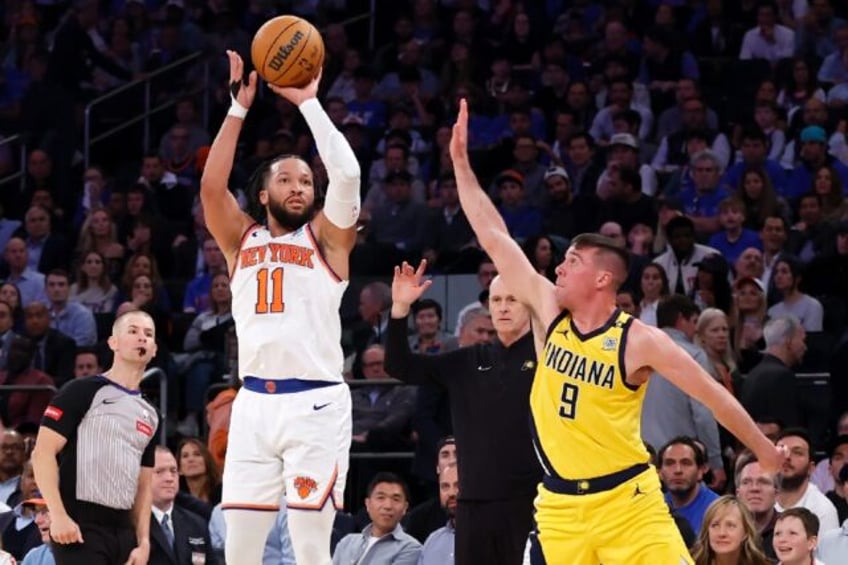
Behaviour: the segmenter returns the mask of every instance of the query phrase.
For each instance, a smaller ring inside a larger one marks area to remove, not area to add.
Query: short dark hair
[[[367,487],[367,497],[370,498],[377,485],[381,483],[396,484],[400,486],[404,494],[405,499],[409,501],[410,497],[408,487],[404,480],[397,474],[390,472],[378,472],[370,481]]]
[[[689,318],[700,313],[699,307],[695,304],[693,300],[686,296],[678,294],[672,294],[661,298],[660,299],[657,306],[657,327],[662,328],[669,328],[674,327],[679,317]]]
[[[786,232],[789,232],[790,228],[789,222],[787,220],[783,215],[777,213],[773,213],[765,216],[763,220],[763,226],[766,221],[772,219],[776,219],[780,220],[783,227]]]
[[[569,147],[571,143],[576,140],[581,139],[585,140],[588,147],[593,150],[596,148],[596,143],[592,135],[585,131],[578,131],[571,136],[568,140]]]
[[[612,118],[612,122],[619,121],[625,121],[630,128],[640,127],[642,123],[642,118],[640,113],[632,109],[626,109],[615,113]]]
[[[768,138],[761,128],[755,125],[753,126],[749,126],[745,128],[742,133],[742,141],[748,140],[751,141],[759,141],[767,145],[768,143]]]
[[[843,445],[848,444],[848,435],[843,434],[836,437],[832,442],[829,448],[828,454],[829,458],[832,458],[837,448]]]
[[[642,181],[641,176],[638,171],[634,168],[626,166],[619,166],[616,170],[622,184],[631,186],[634,193],[640,193],[642,190]]]
[[[306,164],[312,170],[310,165],[300,155],[292,154],[283,154],[266,159],[259,164],[247,180],[245,188],[245,193],[248,199],[248,212],[251,217],[261,223],[265,221],[267,215],[263,207],[259,201],[259,193],[264,190],[270,176],[272,166],[278,162],[289,159],[296,159]]]
[[[820,525],[820,521],[816,514],[804,507],[794,507],[785,510],[777,515],[776,522],[792,517],[798,518],[802,523],[808,538],[811,537],[818,536]]]
[[[64,269],[60,268],[55,268],[48,271],[47,277],[63,277],[70,284],[70,276],[68,272]]]
[[[813,446],[810,435],[805,428],[797,427],[791,427],[781,430],[777,437],[776,443],[787,437],[797,437],[803,440],[807,445],[810,458],[813,456]]]
[[[628,251],[624,248],[620,246],[612,239],[603,235],[594,233],[583,233],[575,237],[571,243],[571,247],[578,250],[585,249],[593,249],[605,255],[611,255],[618,259],[621,263],[622,272],[614,275],[616,291],[624,282],[629,271],[630,261],[630,256]]]
[[[416,301],[411,305],[411,309],[413,316],[417,316],[418,313],[424,310],[434,309],[440,322],[442,319],[443,313],[441,305],[435,299],[425,298]]]
[[[694,439],[688,436],[676,436],[669,441],[659,450],[657,460],[659,466],[662,466],[662,462],[665,453],[672,445],[684,445],[688,446],[693,450],[695,458],[695,462],[697,466],[701,467],[707,463],[706,454],[704,450],[698,445]]]

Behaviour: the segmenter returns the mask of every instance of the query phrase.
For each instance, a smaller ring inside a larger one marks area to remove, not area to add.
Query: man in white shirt
[[[666,251],[655,258],[654,262],[662,266],[667,274],[669,282],[669,287],[672,293],[687,295],[691,294],[698,270],[697,264],[709,255],[720,254],[718,250],[705,245],[695,243],[695,230],[693,221],[688,217],[681,215],[670,220],[665,229],[668,240],[668,247]]]
[[[795,32],[789,28],[776,23],[777,15],[775,5],[764,3],[759,6],[757,16],[758,26],[745,33],[739,57],[741,60],[764,59],[775,65],[781,59],[788,58],[793,55],[795,44]]]
[[[788,428],[781,433],[777,441],[778,447],[785,447],[789,455],[783,467],[783,477],[781,489],[778,493],[775,508],[779,513],[789,508],[800,507],[806,508],[815,514],[820,520],[819,536],[830,530],[839,528],[837,511],[832,502],[814,485],[810,481],[813,465],[811,458],[811,443],[807,432],[800,428]]]

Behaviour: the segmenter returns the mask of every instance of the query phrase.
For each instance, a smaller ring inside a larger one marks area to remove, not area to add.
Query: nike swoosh
[[[314,404],[313,406],[313,410],[317,411],[322,409],[332,403],[327,402],[329,403],[321,404],[322,405]]]
[[[103,404],[114,404],[118,402],[119,402],[120,399],[105,399],[104,401],[103,399]]]
[[[484,372],[489,370],[493,367],[491,366],[486,366],[478,365],[478,367],[477,369]]]

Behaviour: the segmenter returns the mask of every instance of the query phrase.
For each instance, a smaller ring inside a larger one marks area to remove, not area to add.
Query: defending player
[[[201,183],[201,199],[208,227],[226,257],[231,276],[233,310],[239,346],[239,372],[244,384],[234,402],[226,460],[222,501],[227,525],[226,560],[232,563],[261,563],[265,539],[274,521],[282,492],[286,493],[289,529],[297,563],[324,565],[330,563],[329,543],[336,505],[342,505],[351,434],[351,393],[342,378],[341,324],[338,311],[347,283],[350,252],[355,242],[355,225],[359,211],[360,170],[355,155],[340,132],[335,128],[316,98],[320,75],[304,88],[270,88],[300,108],[328,171],[329,183],[323,210],[314,213],[313,173],[307,163],[295,156],[280,156],[258,167],[249,184],[249,194],[265,211],[264,226],[242,211],[227,187],[239,133],[256,91],[256,72],[243,83],[243,62],[235,52],[228,52],[233,103],[211,148]]]
[[[535,447],[545,473],[536,501],[537,534],[531,554],[533,563],[559,563],[567,556],[568,564],[643,565],[692,563],[664,502],[656,472],[648,467],[649,456],[640,439],[640,415],[646,381],[652,369],[710,408],[722,424],[753,450],[770,473],[780,470],[783,454],[760,432],[738,402],[665,334],[615,308],[616,290],[628,275],[628,253],[603,236],[583,234],[574,239],[563,262],[557,267],[556,286],[535,271],[515,241],[510,238],[503,221],[474,176],[467,153],[467,106],[462,100],[450,147],[462,206],[484,250],[491,256],[508,287],[531,309],[536,328],[547,328],[531,393],[531,415]]]

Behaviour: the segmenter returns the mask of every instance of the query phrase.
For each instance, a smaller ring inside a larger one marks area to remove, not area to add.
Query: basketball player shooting
[[[739,403],[664,333],[615,308],[615,297],[628,272],[628,254],[610,239],[593,233],[576,236],[557,270],[556,285],[537,273],[507,230],[504,222],[475,177],[467,153],[467,106],[463,99],[450,144],[461,205],[482,247],[492,258],[505,283],[531,311],[534,327],[548,332],[537,341],[539,360],[531,393],[531,421],[535,447],[545,474],[535,502],[537,530],[532,537],[531,563],[560,563],[564,555],[572,565],[688,564],[692,562],[663,499],[657,474],[649,465],[649,455],[640,438],[641,409],[648,378],[653,370],[710,408],[718,420],[756,454],[765,471],[777,474],[786,456],[757,427]]]
[[[316,98],[320,74],[303,88],[269,88],[298,107],[306,120],[327,170],[329,182],[323,210],[314,212],[313,170],[299,156],[281,155],[259,166],[249,181],[248,195],[264,209],[263,225],[241,210],[227,187],[243,119],[254,100],[258,81],[255,71],[243,82],[243,63],[238,54],[229,52],[232,105],[211,147],[201,183],[201,199],[208,228],[225,255],[231,275],[233,311],[238,339],[239,375],[243,382],[233,406],[225,468],[222,502],[227,527],[226,558],[228,563],[261,564],[265,540],[273,523],[283,491],[288,509],[288,527],[297,564],[330,565],[330,536],[336,508],[342,504],[351,435],[351,399],[342,377],[341,325],[338,311],[349,273],[349,254],[355,243],[355,228],[360,206],[360,169],[352,149],[331,121]]]

